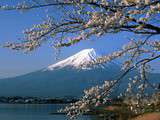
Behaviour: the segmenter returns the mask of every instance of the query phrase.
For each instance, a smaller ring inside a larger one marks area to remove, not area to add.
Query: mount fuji
[[[87,68],[83,68],[82,66],[87,63],[93,61],[94,61],[99,57],[102,55],[97,54],[93,48],[91,49],[87,49],[83,50],[76,54],[72,56],[67,58],[67,59],[61,61],[55,64],[48,66],[48,70],[53,70],[59,68],[63,68],[68,66],[73,67],[79,69],[79,68],[82,69],[89,69]]]
[[[101,57],[101,55],[97,53],[94,49],[85,49],[72,56],[69,57],[57,63],[50,65],[47,67],[41,70],[37,71],[24,75],[11,78],[1,79],[0,82],[0,96],[24,96],[45,97],[55,97],[76,96],[80,97],[83,93],[83,90],[93,86],[102,84],[106,80],[112,80],[116,78],[117,78],[117,73],[121,72],[120,71],[120,67],[116,64],[112,63],[108,63],[104,65],[98,65],[95,67],[82,67],[85,63],[93,61],[99,57]]]

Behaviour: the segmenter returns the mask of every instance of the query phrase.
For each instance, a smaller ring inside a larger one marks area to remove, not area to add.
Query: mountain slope
[[[70,57],[55,64],[51,65],[46,68],[42,70],[31,73],[24,75],[12,78],[2,79],[0,81],[0,96],[50,96],[54,97],[69,96],[78,96],[82,94],[84,89],[98,84],[102,84],[104,80],[108,79],[112,79],[116,76],[112,73],[114,73],[119,71],[119,67],[117,65],[113,64],[108,64],[104,67],[100,66],[92,68],[82,68],[81,66],[87,62],[95,60],[98,57],[100,57],[100,55],[96,53],[94,49],[85,49],[74,55]]]
[[[96,60],[96,58],[100,57],[100,55],[96,53],[94,49],[93,48],[91,49],[87,49],[83,50],[76,54],[70,57],[68,57],[68,58],[57,63],[49,66],[48,67],[47,69],[49,70],[53,70],[58,68],[62,68],[68,66],[70,66],[75,68],[86,69],[84,68],[80,67],[88,62]]]
[[[83,90],[87,88],[98,84],[102,84],[104,80],[108,79],[112,79],[116,77],[113,73],[119,69],[115,68],[113,69],[115,70],[106,70],[99,68],[88,70],[78,70],[74,68],[67,67],[65,68],[58,69],[51,71],[39,71],[25,75],[13,78],[6,79],[2,80],[0,80],[0,96],[50,96],[54,97],[71,96],[77,96],[81,95]]]
[[[54,97],[75,96],[79,96],[83,94],[83,90],[85,89],[93,86],[102,84],[105,80],[111,80],[116,79],[119,74],[120,70],[119,66],[113,63],[107,63],[106,65],[87,68],[81,68],[81,66],[87,62],[94,60],[98,57],[100,56],[100,55],[96,53],[94,49],[86,49],[70,57],[55,64],[51,65],[44,69],[24,75],[12,78],[2,79],[0,81],[0,96],[28,96],[49,97]],[[126,85],[128,80],[126,75],[124,79],[123,83],[126,83],[122,86]],[[157,75],[152,75],[156,81],[159,76],[160,76],[159,74],[155,74]],[[128,76],[132,77],[135,73],[130,73]]]

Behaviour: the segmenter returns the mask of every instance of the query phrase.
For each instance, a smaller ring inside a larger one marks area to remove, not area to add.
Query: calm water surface
[[[64,115],[51,115],[50,113],[54,112],[63,107],[64,107],[64,105],[60,105],[46,104],[31,104],[27,105],[23,104],[0,104],[0,120],[67,120],[67,117]],[[78,119],[79,120],[93,120],[91,116],[83,116]]]

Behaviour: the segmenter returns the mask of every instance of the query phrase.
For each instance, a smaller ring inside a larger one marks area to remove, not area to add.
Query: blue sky
[[[49,46],[51,45],[45,44],[40,48],[28,54],[24,54],[23,52],[19,52],[13,51],[8,49],[0,48],[0,78],[3,77],[9,77],[18,75],[23,74],[41,69],[47,66],[56,62],[55,59],[55,53],[54,49]],[[8,41],[15,41],[19,38],[22,37],[22,31],[27,28],[29,28],[35,23],[41,23],[45,17],[46,16],[44,11],[41,11],[37,9],[35,9],[23,13],[15,11],[0,11],[0,44],[2,44]],[[108,35],[98,38],[93,38],[89,40],[85,41],[82,42],[77,45],[71,47],[65,48],[62,49],[62,51],[59,56],[60,59],[63,59],[83,49],[88,48],[94,48],[104,54],[122,48],[120,47],[128,41],[128,34],[124,33],[121,34]]]

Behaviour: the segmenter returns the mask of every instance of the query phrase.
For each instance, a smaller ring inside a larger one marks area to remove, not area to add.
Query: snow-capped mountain
[[[85,49],[76,54],[61,61],[55,64],[49,66],[42,70],[41,70],[24,75],[12,78],[0,79],[0,96],[28,96],[49,97],[54,97],[75,96],[80,96],[83,94],[83,90],[90,87],[104,83],[105,80],[111,80],[116,79],[120,72],[120,68],[117,64],[111,63],[107,63],[104,68],[104,65],[100,66],[89,68],[91,69],[85,68],[80,67],[87,62],[93,61],[94,60],[100,56],[94,49]],[[152,75],[155,81],[160,76],[159,74],[157,75]],[[130,78],[134,74],[129,74]],[[128,81],[127,77],[123,79]],[[123,82],[126,83],[127,85],[127,82]]]
[[[70,57],[55,64],[48,66],[47,70],[48,69],[49,70],[53,70],[58,68],[62,68],[67,66],[71,66],[77,68],[86,69],[88,68],[82,67],[83,65],[88,63],[89,62],[94,61],[99,57],[102,55],[97,54],[95,50],[92,48],[90,49],[86,49],[81,51],[74,55]]]

